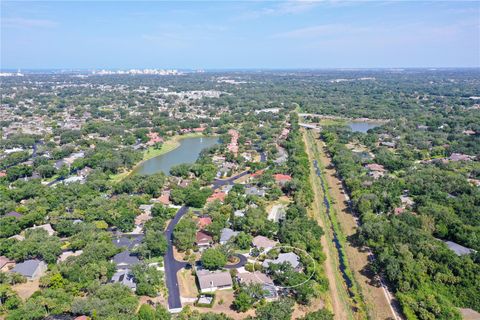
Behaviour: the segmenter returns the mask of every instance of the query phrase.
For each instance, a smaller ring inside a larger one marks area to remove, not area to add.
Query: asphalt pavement
[[[166,253],[164,257],[164,261],[166,285],[168,290],[168,305],[170,311],[174,311],[181,310],[182,306],[177,276],[177,272],[181,269],[187,266],[186,262],[176,260],[173,253],[173,232],[175,227],[180,220],[188,211],[190,207],[182,206],[177,212],[174,218],[170,222],[164,233],[168,244]],[[244,176],[250,172],[246,171],[227,179],[217,179],[213,182],[212,189],[213,191],[227,184],[232,184],[237,179]],[[240,260],[237,264],[224,267],[228,269],[237,268],[243,266],[248,260],[242,255],[236,255]]]

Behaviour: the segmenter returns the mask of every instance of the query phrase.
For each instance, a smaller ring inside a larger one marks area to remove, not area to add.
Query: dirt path
[[[324,237],[322,237],[321,242],[326,258],[324,265],[324,268],[326,276],[329,280],[329,296],[330,300],[326,302],[327,306],[329,305],[335,315],[335,319],[342,320],[351,318],[347,303],[340,298],[347,293],[340,294],[340,291],[345,291],[345,288],[341,287],[338,280],[340,276],[337,268],[337,259],[333,250],[331,236],[329,233],[330,228],[326,227],[324,222],[320,215],[323,200],[320,189],[319,182],[315,181],[316,175],[312,164],[310,167],[310,174],[312,187],[315,195],[315,199],[311,213],[312,217],[317,220],[319,224],[326,233]],[[304,135],[304,142],[306,146],[306,150],[310,160],[314,158]]]
[[[392,309],[390,300],[387,293],[380,283],[380,279],[368,269],[369,256],[370,252],[364,248],[360,248],[354,245],[349,239],[356,233],[357,227],[357,218],[352,215],[349,210],[346,201],[346,196],[341,181],[336,176],[336,171],[331,165],[331,160],[324,151],[325,145],[321,140],[317,140],[317,149],[320,155],[319,159],[324,171],[330,194],[334,200],[332,204],[335,210],[342,231],[347,238],[347,245],[345,249],[349,263],[355,277],[361,288],[370,318],[373,319],[397,319]]]

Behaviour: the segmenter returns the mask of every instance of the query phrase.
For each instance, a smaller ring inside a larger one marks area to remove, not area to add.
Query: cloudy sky
[[[145,2],[115,1],[1,1],[1,68],[194,68],[214,69],[233,68],[323,68],[376,67],[480,67],[480,2],[476,1],[395,1],[315,1],[311,2],[295,1],[149,1]]]

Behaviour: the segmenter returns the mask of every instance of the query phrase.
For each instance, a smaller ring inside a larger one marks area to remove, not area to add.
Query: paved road
[[[248,170],[241,173],[227,179],[215,179],[212,185],[212,190],[215,190],[221,187],[222,186],[229,184],[234,184],[234,181],[241,177],[245,176],[245,175],[249,174],[249,172]]]
[[[164,257],[165,277],[166,281],[166,285],[168,289],[168,304],[170,310],[181,309],[182,307],[180,297],[180,293],[178,285],[177,272],[181,269],[185,267],[187,263],[178,261],[174,258],[173,249],[173,231],[176,225],[180,220],[188,211],[188,207],[182,206],[177,212],[174,218],[170,222],[164,234],[167,240],[168,244],[167,251]]]
[[[170,311],[180,311],[182,307],[179,287],[178,285],[177,272],[181,269],[187,266],[186,262],[176,260],[173,253],[173,230],[182,217],[188,212],[189,208],[186,206],[182,206],[177,212],[174,218],[170,222],[164,233],[168,244],[166,253],[164,257],[164,261],[166,285],[168,290],[168,305]],[[235,180],[249,173],[248,170],[230,178],[222,180],[218,179],[213,182],[212,189],[215,190],[227,184],[233,184]],[[230,269],[244,266],[248,259],[242,255],[237,255],[240,260],[237,264],[230,266],[226,266],[225,268]]]
[[[233,269],[242,267],[246,264],[248,260],[247,259],[244,255],[240,254],[234,254],[235,256],[239,258],[239,262],[238,262],[234,265],[226,265],[225,268],[228,269]]]

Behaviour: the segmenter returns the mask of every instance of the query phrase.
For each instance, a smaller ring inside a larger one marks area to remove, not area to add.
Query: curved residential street
[[[170,312],[179,312],[182,308],[180,293],[177,276],[178,271],[187,266],[187,263],[183,261],[179,261],[175,259],[173,249],[173,232],[175,227],[183,216],[188,212],[189,207],[183,205],[177,212],[175,216],[168,225],[164,233],[168,244],[167,251],[164,257],[165,277],[166,286],[168,290],[168,305]],[[216,190],[222,186],[229,184],[233,184],[235,180],[246,175],[250,172],[247,170],[230,178],[221,180],[222,179],[216,179],[212,185],[212,190]],[[247,260],[245,256],[238,254],[235,255],[241,260],[237,264],[233,265],[225,266],[226,269],[231,269],[241,267],[246,264]]]

